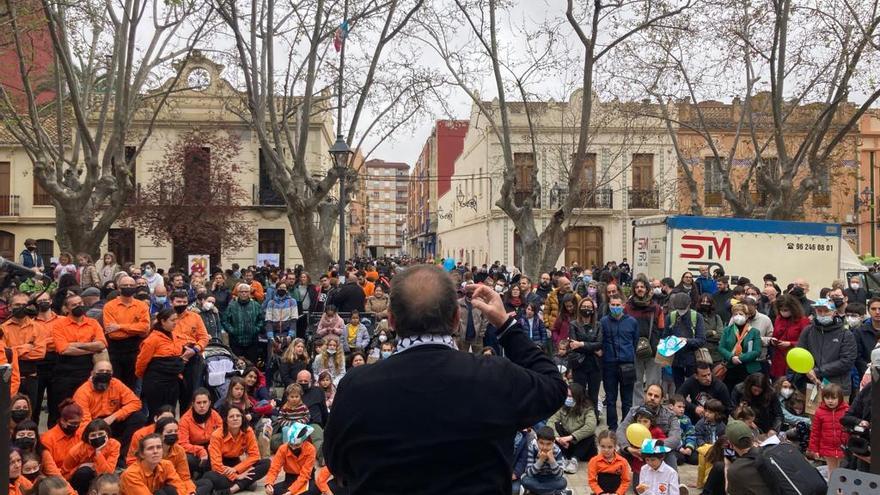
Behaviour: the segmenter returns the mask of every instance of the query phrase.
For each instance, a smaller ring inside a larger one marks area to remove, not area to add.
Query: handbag
[[[710,353],[707,348],[703,347],[704,348],[698,348],[695,352],[695,358],[697,362],[703,362],[707,363],[712,364],[713,361]]]
[[[636,379],[636,372],[634,363],[619,363],[620,381],[621,384],[626,384],[626,385],[635,383]]]
[[[639,337],[636,348],[636,355],[637,359],[648,359],[652,357],[654,353],[651,345],[651,341],[653,330],[654,317],[652,316],[650,322],[649,333],[648,337]]]

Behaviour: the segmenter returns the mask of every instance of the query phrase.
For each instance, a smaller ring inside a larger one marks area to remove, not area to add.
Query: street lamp
[[[345,178],[349,162],[352,152],[345,141],[342,134],[338,134],[336,141],[328,151],[331,157],[334,171],[337,175],[339,182],[339,198],[338,202],[339,212],[339,272],[338,274],[341,279],[346,275],[343,272],[345,265],[345,203],[344,199],[346,194],[345,189]]]

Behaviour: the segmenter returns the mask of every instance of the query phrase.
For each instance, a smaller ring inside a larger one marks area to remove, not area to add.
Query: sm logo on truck
[[[681,252],[680,257],[684,259],[704,260],[715,262],[706,264],[720,264],[721,261],[730,261],[731,253],[731,241],[729,237],[723,237],[719,238],[712,236],[688,235],[683,235],[681,243]]]

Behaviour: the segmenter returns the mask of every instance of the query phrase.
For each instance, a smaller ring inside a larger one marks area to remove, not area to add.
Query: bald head
[[[414,266],[395,276],[390,297],[389,322],[401,337],[430,334],[451,334],[453,326],[457,323],[458,304],[454,285],[450,276],[439,267],[425,264]]]
[[[568,278],[564,276],[560,276],[557,281],[557,286],[559,291],[564,293],[571,290],[571,282]]]
[[[312,377],[311,373],[307,370],[301,370],[296,376],[296,382],[301,385],[305,385],[307,386],[311,385]]]

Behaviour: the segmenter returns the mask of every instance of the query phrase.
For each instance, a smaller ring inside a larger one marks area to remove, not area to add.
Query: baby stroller
[[[227,346],[217,339],[212,339],[203,351],[203,356],[205,363],[205,368],[203,381],[207,386],[208,390],[213,394],[212,403],[226,396],[231,377],[236,376],[240,376],[243,370],[237,369],[236,365],[237,357]]]

